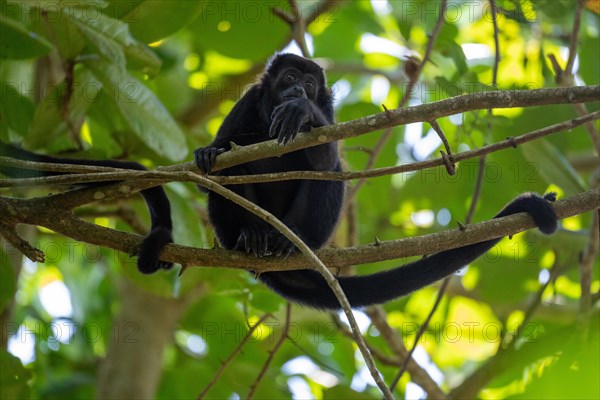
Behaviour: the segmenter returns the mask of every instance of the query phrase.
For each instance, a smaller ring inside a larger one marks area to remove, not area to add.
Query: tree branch
[[[18,187],[61,184],[73,185],[82,183],[103,182],[128,179],[138,181],[150,180],[155,182],[155,186],[171,181],[186,181],[186,178],[175,173],[162,172],[166,168],[160,168],[154,171],[145,171],[100,167],[74,166],[70,164],[59,164],[35,162],[18,160],[6,157],[0,157],[0,165],[44,171],[65,172],[71,172],[64,175],[44,177],[16,179],[0,179],[0,187]],[[389,167],[378,168],[362,171],[335,172],[329,171],[295,171],[275,173],[234,176],[207,175],[206,178],[222,185],[242,184],[300,179],[327,180],[348,180],[389,175],[420,170],[436,166],[446,165],[443,156],[441,158]],[[456,154],[452,154],[452,160],[456,162],[482,156],[502,149],[513,148],[521,144],[532,141],[541,137],[571,129],[595,120],[600,119],[600,110],[586,115],[546,127],[515,137],[511,137],[501,142]]]
[[[525,214],[521,213],[468,226],[466,230],[454,229],[417,237],[387,241],[340,249],[323,249],[316,251],[315,255],[331,268],[338,268],[351,265],[362,264],[433,253],[482,241],[515,234],[536,227],[533,221]],[[9,215],[18,223],[42,226],[79,241],[111,248],[131,255],[135,253],[141,242],[143,236],[109,229],[81,220],[60,206],[48,205],[46,198],[28,199],[17,199],[0,197],[0,209],[3,215]],[[221,267],[239,269],[251,269],[257,272],[292,270],[309,267],[305,258],[299,255],[290,256],[283,264],[280,259],[264,257],[260,259],[242,252],[219,249],[202,249],[174,244],[166,246],[160,259],[186,265],[209,266],[217,265]],[[559,218],[565,218],[600,208],[600,189],[597,188],[556,202],[554,208]]]

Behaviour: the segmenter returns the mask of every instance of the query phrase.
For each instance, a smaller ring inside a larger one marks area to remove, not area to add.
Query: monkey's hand
[[[295,98],[281,104],[274,109],[271,116],[271,124],[269,132],[269,137],[277,137],[277,141],[279,145],[284,145],[294,140],[301,128],[311,120],[311,106],[308,99],[302,98]]]
[[[271,254],[268,249],[270,230],[269,228],[258,224],[255,224],[242,228],[235,247],[234,250],[246,251],[246,253],[252,253],[257,257],[267,256]]]
[[[194,158],[196,165],[201,172],[205,174],[209,174],[211,172],[216,160],[217,155],[224,153],[227,149],[208,146],[199,148],[194,151]]]

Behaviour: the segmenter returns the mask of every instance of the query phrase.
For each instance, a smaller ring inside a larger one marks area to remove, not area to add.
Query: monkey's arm
[[[172,225],[170,203],[163,187],[158,186],[143,190],[140,193],[146,202],[151,218],[151,230],[142,242],[139,252],[138,265],[139,270],[144,273],[152,273],[160,269],[168,269],[172,267],[172,263],[160,260],[159,257],[162,250],[166,245],[173,242],[172,235]],[[12,157],[19,160],[77,165],[103,166],[124,169],[147,170],[141,164],[131,161],[109,160],[92,160],[59,158],[31,152],[0,142],[0,156]],[[27,177],[60,175],[65,173],[30,170],[13,167],[2,167],[0,172],[8,177],[22,178]],[[95,183],[81,186],[103,185]]]

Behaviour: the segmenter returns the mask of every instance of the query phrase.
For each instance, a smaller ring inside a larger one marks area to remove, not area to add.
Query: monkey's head
[[[262,77],[260,84],[264,90],[263,94],[268,93],[271,107],[273,108],[282,103],[297,98],[304,98],[312,101],[319,105],[325,105],[331,102],[331,94],[326,85],[326,78],[323,69],[316,63],[310,60],[294,54],[285,53],[281,54],[277,54],[270,60]]]

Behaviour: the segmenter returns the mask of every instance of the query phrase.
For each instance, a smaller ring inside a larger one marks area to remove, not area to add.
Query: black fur
[[[172,267],[172,263],[160,260],[159,257],[162,250],[167,244],[172,243],[172,226],[170,204],[163,187],[153,187],[140,192],[146,202],[151,218],[151,231],[142,242],[139,253],[138,267],[141,272],[147,274],[155,272],[159,269],[168,269]],[[101,166],[125,169],[146,170],[144,166],[136,162],[115,160],[93,160],[58,158],[34,153],[0,142],[0,156],[10,157],[22,160],[51,163],[58,163],[76,165],[84,165]],[[2,166],[0,172],[7,177],[22,178],[42,176],[60,175],[64,173],[31,170]],[[102,185],[94,183],[83,186]]]
[[[217,155],[230,149],[230,142],[245,145],[266,141],[275,136],[282,146],[293,140],[298,133],[333,123],[332,95],[327,88],[323,70],[315,62],[290,54],[281,54],[274,57],[261,78],[238,102],[225,120],[211,146],[195,150],[196,164],[201,171],[210,173]],[[280,182],[233,185],[229,188],[274,214],[312,248],[317,249],[325,245],[332,233],[341,213],[345,186],[339,181],[294,180]],[[476,259],[496,244],[499,240],[492,240],[439,253],[401,267],[367,276],[340,277],[339,282],[353,308],[381,303],[409,293],[449,275]],[[254,215],[215,193],[210,192],[208,200],[209,215],[219,240],[225,248],[251,252],[258,256],[287,256],[296,249],[286,238]],[[290,171],[341,171],[336,143],[329,143],[286,154],[280,157],[255,161],[218,171],[219,175],[243,175]],[[272,289],[288,299],[317,308],[338,309],[339,304],[328,285],[318,272],[311,270],[261,273],[259,278]],[[542,231],[549,234],[556,230],[557,218],[550,203],[555,197],[543,198],[533,194],[524,194],[507,205],[496,217],[522,212],[528,212]],[[316,87],[309,89],[306,85],[307,80],[315,81]],[[296,76],[292,79],[288,76],[290,67]]]

